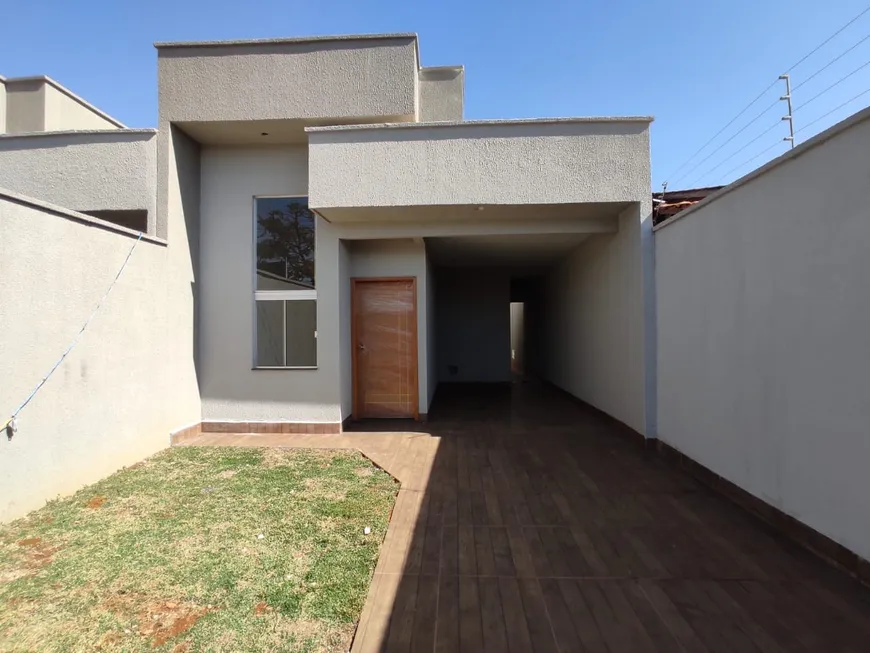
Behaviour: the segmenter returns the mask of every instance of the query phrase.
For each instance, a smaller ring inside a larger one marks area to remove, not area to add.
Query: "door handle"
[[[362,351],[366,350],[365,349],[365,347],[363,343],[361,342],[359,343],[358,344],[358,349]]]

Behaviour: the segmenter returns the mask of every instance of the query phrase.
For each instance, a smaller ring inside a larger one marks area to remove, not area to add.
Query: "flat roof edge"
[[[440,66],[423,66],[420,68],[421,72],[436,71],[464,71],[465,67],[464,65],[444,65]]]
[[[49,84],[62,93],[66,95],[92,112],[96,114],[120,128],[127,129],[125,125],[61,84],[49,76],[43,75],[38,75],[34,76],[29,76],[4,79],[6,85],[17,82],[23,82],[40,81]]]
[[[156,136],[159,131],[155,128],[125,128],[96,130],[66,130],[12,133],[6,133],[0,134],[0,141],[18,138],[31,138],[61,136],[103,136],[144,135]]]
[[[198,48],[244,46],[250,45],[287,44],[364,40],[412,39],[416,41],[419,36],[415,33],[394,33],[320,36],[264,38],[260,39],[215,40],[199,41],[182,41],[154,42],[154,47],[158,49],[171,48]]]
[[[798,145],[718,190],[690,207],[661,222],[653,227],[654,232],[664,228],[691,214],[759,177],[773,169],[801,155],[831,139],[850,128],[870,118],[870,107],[866,107]]]
[[[630,116],[628,117],[581,117],[559,118],[505,119],[428,122],[384,123],[352,125],[313,126],[304,128],[306,132],[313,133],[324,132],[390,130],[426,128],[445,128],[471,126],[501,126],[524,125],[555,124],[612,123],[651,123],[655,119],[651,116]]]

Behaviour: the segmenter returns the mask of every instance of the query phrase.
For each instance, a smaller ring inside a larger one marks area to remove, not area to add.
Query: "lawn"
[[[357,453],[342,451],[178,447],[168,450],[0,528],[0,645],[2,651],[315,651],[344,651],[348,649],[386,530],[397,489],[396,482]]]

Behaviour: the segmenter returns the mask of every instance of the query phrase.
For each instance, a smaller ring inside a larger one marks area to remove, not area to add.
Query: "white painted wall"
[[[620,214],[618,233],[592,236],[561,262],[547,278],[544,352],[546,375],[552,383],[605,412],[642,434],[646,433],[644,402],[648,389],[645,379],[644,318],[644,298],[641,247],[641,205],[633,205]]]
[[[192,267],[183,225],[173,225],[169,246],[145,240],[138,243],[122,276],[74,350],[18,417],[18,432],[11,441],[0,437],[0,475],[4,480],[0,506],[0,521],[21,516],[54,497],[70,493],[169,445],[169,433],[200,421],[200,407],[193,357],[193,328]],[[4,252],[0,260],[0,357],[4,362],[0,382],[0,413],[5,421],[49,370],[71,342],[117,274],[136,239],[135,234],[58,207],[52,210],[6,192],[0,194],[0,238]]]
[[[870,432],[870,386],[867,379],[870,366],[870,304],[867,300],[870,284],[870,111],[866,111],[811,140],[777,161],[655,232],[658,308],[659,438],[756,496],[865,557],[870,559]]]
[[[438,378],[440,382],[507,382],[511,381],[510,358],[510,276],[507,270],[499,268],[437,268],[436,273],[436,313]],[[448,368],[454,364],[459,371],[452,375]]]
[[[428,287],[428,272],[425,248],[422,239],[392,239],[380,240],[348,241],[350,273],[351,278],[392,277],[414,277],[416,281],[417,304],[418,384],[419,393],[418,402],[420,414],[428,412],[430,394],[429,390],[428,329],[427,309],[429,292]]]

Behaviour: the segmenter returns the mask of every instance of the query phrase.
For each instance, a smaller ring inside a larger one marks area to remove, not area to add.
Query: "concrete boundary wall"
[[[870,276],[870,111],[865,109],[662,224],[655,229],[658,365],[658,438],[753,495],[866,558],[870,558],[870,483],[865,462],[870,459],[870,394],[868,390],[870,307],[866,301]]]
[[[118,282],[71,353],[17,417],[17,431],[12,439],[0,438],[0,475],[6,480],[0,504],[0,520],[6,521],[23,515],[59,495],[66,495],[169,445],[169,433],[201,421],[195,366],[189,347],[193,337],[189,254],[181,237],[170,246],[147,236],[137,242],[138,234],[85,215],[0,190],[0,241],[5,249],[0,261],[0,322],[0,356],[5,363],[0,380],[0,412],[4,423],[68,347],[109,286],[135,243],[135,250]]]

